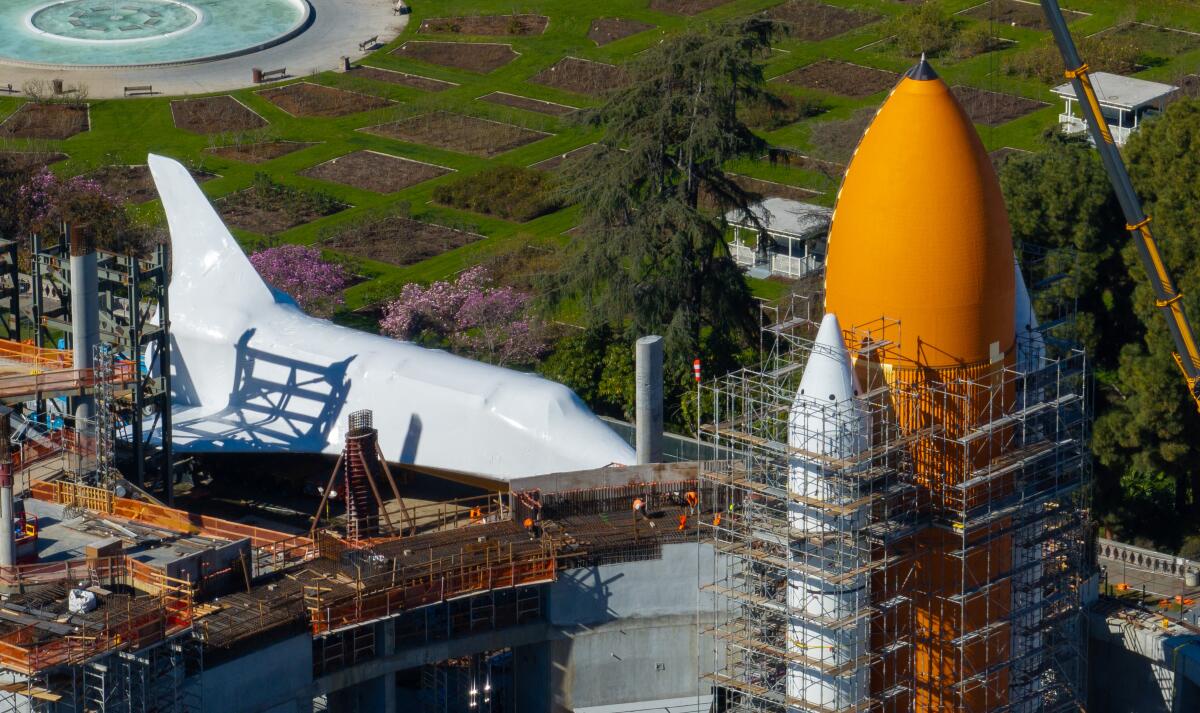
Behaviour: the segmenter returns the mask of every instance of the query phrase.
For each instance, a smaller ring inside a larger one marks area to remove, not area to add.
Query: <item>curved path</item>
[[[58,69],[26,67],[0,61],[0,86],[10,83],[18,92],[24,81],[62,79],[67,87],[86,85],[91,98],[123,97],[125,86],[152,85],[155,95],[180,95],[232,90],[252,85],[251,72],[256,67],[266,70],[286,68],[289,76],[302,76],[341,67],[341,57],[358,58],[368,53],[358,49],[359,43],[375,35],[381,43],[386,43],[398,35],[407,24],[408,16],[394,14],[392,0],[308,0],[313,9],[313,21],[309,28],[293,39],[262,51],[227,59],[182,65],[99,69]]]

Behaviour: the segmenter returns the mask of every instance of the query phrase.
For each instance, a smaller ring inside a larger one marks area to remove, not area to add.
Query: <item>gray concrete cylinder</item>
[[[663,339],[659,336],[647,336],[637,340],[635,347],[636,375],[636,451],[638,464],[661,463],[663,458]]]
[[[93,248],[76,231],[70,231],[71,251],[70,256],[72,339],[74,369],[92,368],[94,349],[100,342],[99,298],[97,256]],[[90,419],[93,415],[93,399],[90,395],[76,399],[75,413],[76,419]]]

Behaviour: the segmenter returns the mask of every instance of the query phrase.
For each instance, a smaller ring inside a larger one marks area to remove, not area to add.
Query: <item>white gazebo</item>
[[[1101,110],[1116,144],[1123,146],[1132,133],[1137,130],[1143,119],[1162,112],[1166,104],[1180,89],[1176,86],[1103,72],[1095,72],[1090,75]],[[1086,120],[1075,114],[1075,105],[1078,101],[1072,84],[1068,82],[1053,88],[1052,92],[1065,101],[1064,113],[1059,116],[1061,130],[1068,134],[1087,132]]]
[[[833,209],[823,206],[778,197],[766,199],[750,206],[749,210],[759,219],[765,230],[765,235],[761,234],[746,212],[736,208],[726,213],[726,219],[733,230],[733,240],[730,246],[731,253],[738,264],[752,269],[760,265],[768,269],[769,273],[798,278],[816,269],[824,262],[824,249]]]

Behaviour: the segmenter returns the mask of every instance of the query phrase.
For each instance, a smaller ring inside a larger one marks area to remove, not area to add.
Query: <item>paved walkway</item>
[[[62,79],[67,87],[86,85],[91,98],[123,97],[124,86],[152,85],[157,95],[196,94],[232,90],[252,85],[251,71],[255,66],[266,70],[286,68],[289,76],[303,76],[341,67],[341,56],[357,59],[367,53],[357,49],[360,42],[377,35],[380,43],[386,43],[398,35],[407,24],[408,16],[394,14],[392,0],[310,0],[314,17],[311,26],[297,37],[280,45],[255,53],[217,61],[165,67],[96,69],[54,69],[23,67],[0,62],[0,86],[10,83],[16,89],[30,79],[50,80]]]

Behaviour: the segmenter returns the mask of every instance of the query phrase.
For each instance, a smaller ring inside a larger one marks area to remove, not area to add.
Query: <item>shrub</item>
[[[737,111],[743,123],[752,128],[764,130],[773,130],[828,111],[829,105],[820,99],[809,97],[798,97],[767,93],[742,103]]]
[[[1119,74],[1128,74],[1136,69],[1139,50],[1132,44],[1110,36],[1083,38],[1079,43],[1080,55],[1088,58],[1088,63],[1093,71],[1103,71]],[[1005,71],[1009,74],[1056,84],[1064,81],[1064,63],[1057,47],[1052,44],[1043,44],[1027,52],[1013,56],[1005,65]]]
[[[473,175],[460,178],[435,188],[433,196],[435,201],[451,207],[482,213],[520,222],[524,222],[559,209],[562,203],[555,193],[554,181],[548,174],[534,169],[511,166],[493,166]]]
[[[250,189],[253,200],[263,210],[273,210],[282,205],[291,213],[302,216],[311,213],[323,216],[339,212],[346,206],[324,191],[308,191],[284,185],[275,181],[266,173],[256,172]]]
[[[292,297],[303,310],[310,313],[326,316],[343,302],[342,292],[348,283],[348,276],[343,266],[323,260],[319,249],[287,244],[261,250],[249,256],[251,263],[267,283]]]
[[[951,48],[959,32],[957,21],[937,4],[925,3],[913,7],[889,22],[887,31],[895,37],[894,42],[899,50],[909,56],[916,56],[922,53],[930,55],[938,55]]]
[[[958,33],[951,48],[951,55],[957,59],[965,59],[997,49],[1001,44],[1000,40],[994,36],[990,26],[986,24],[976,24]]]

